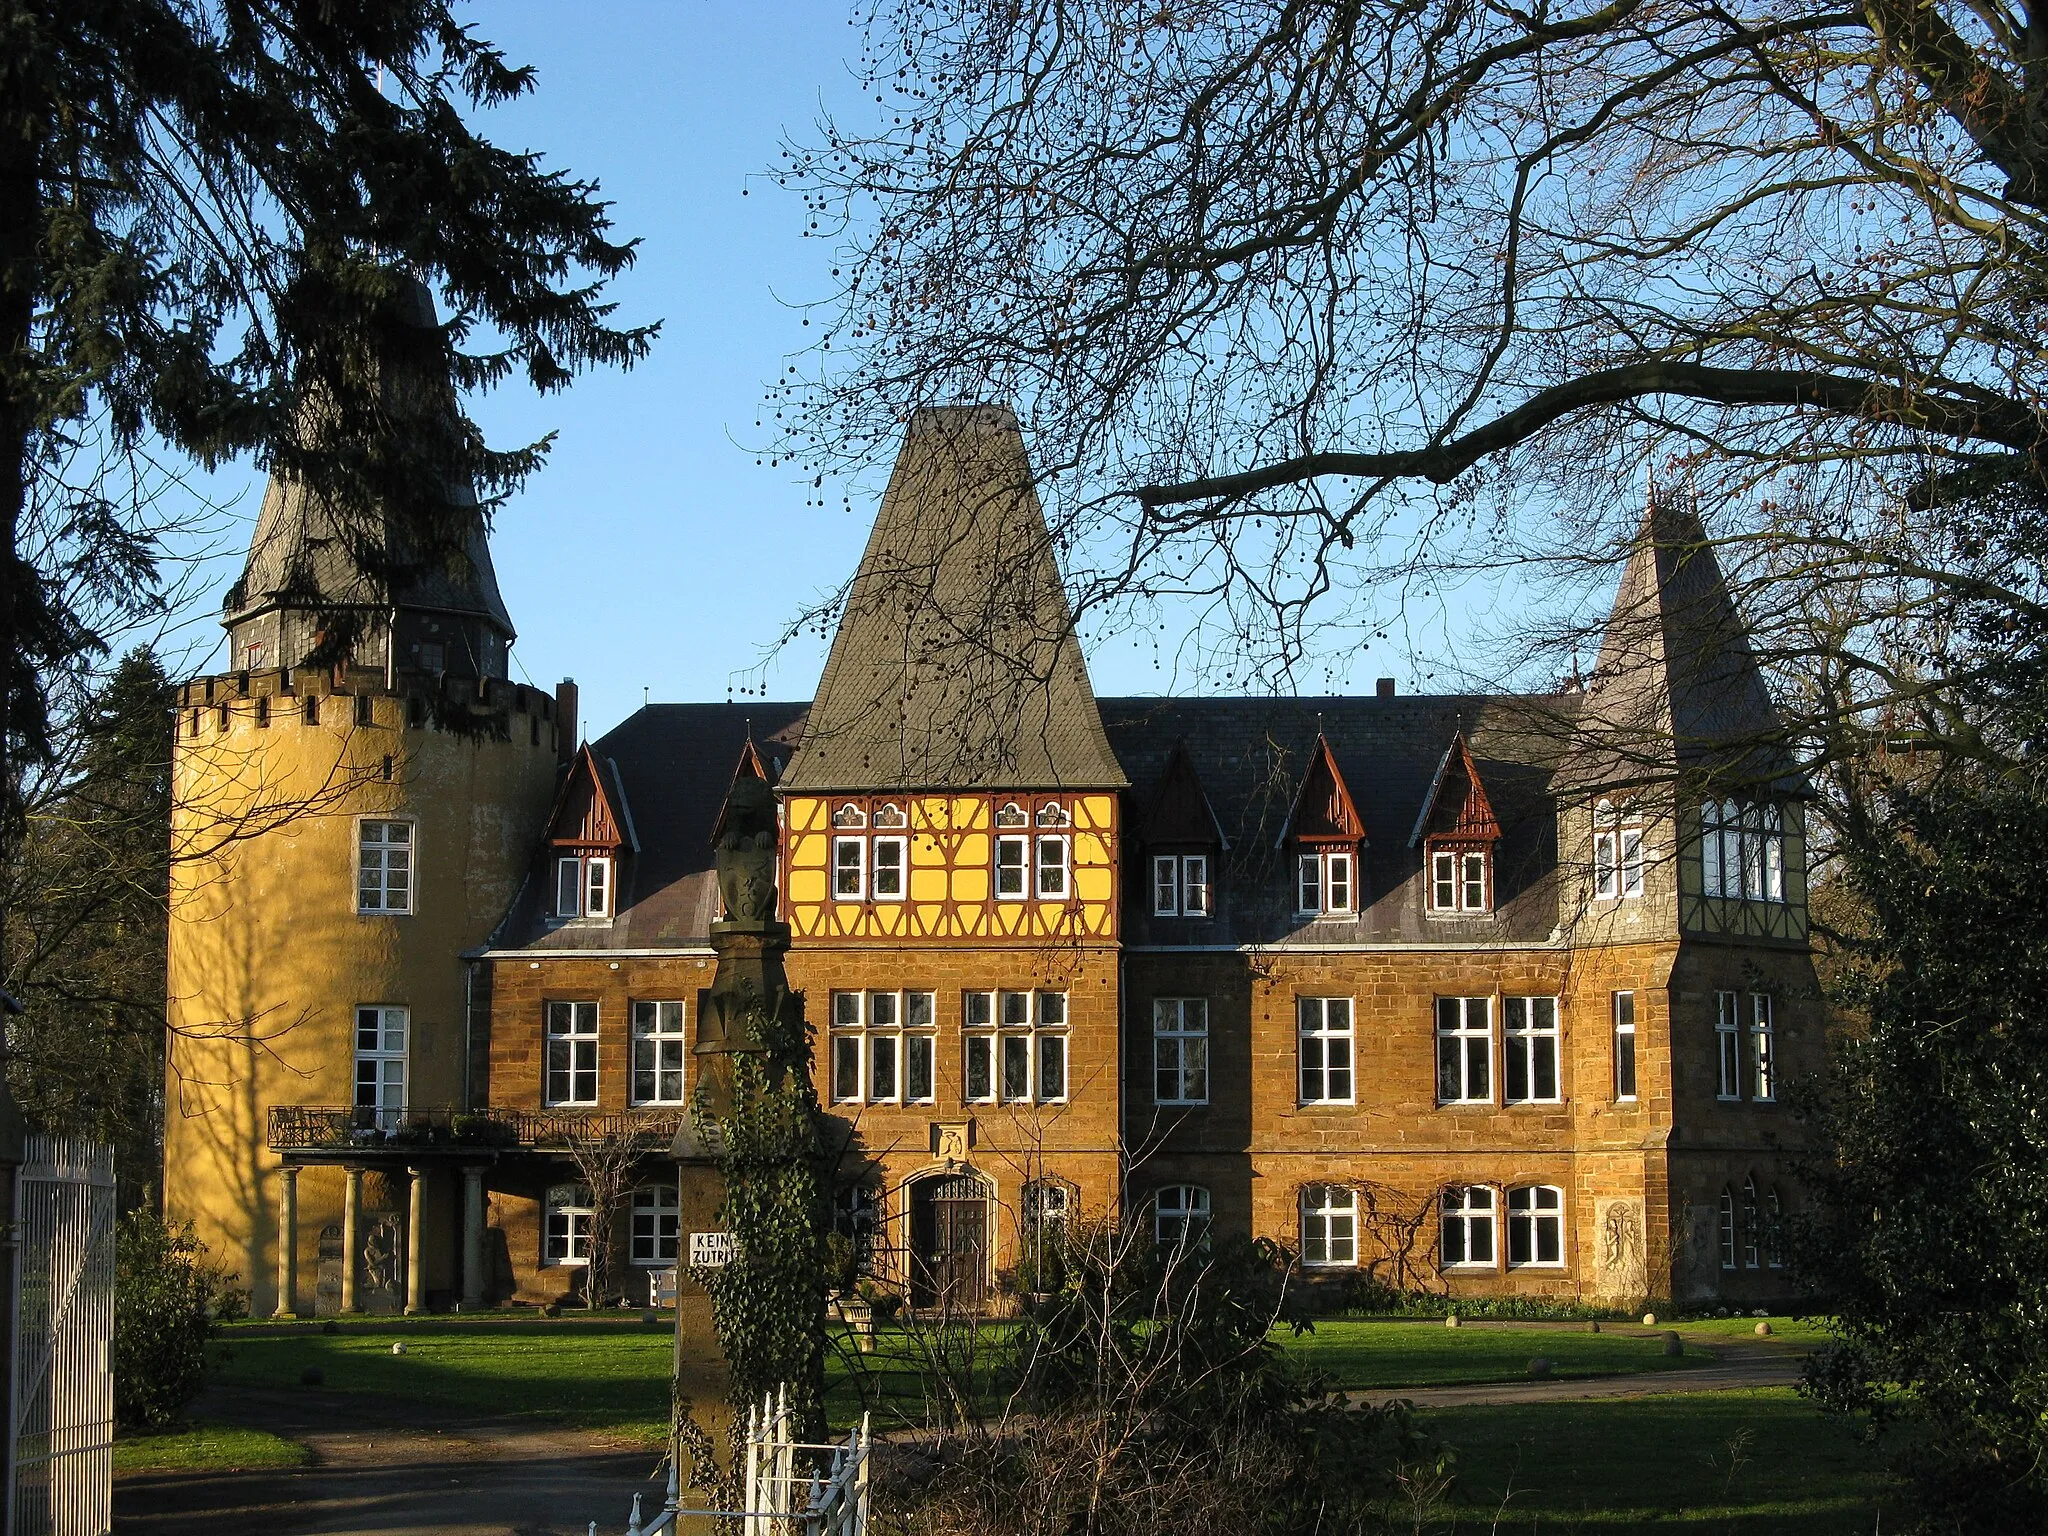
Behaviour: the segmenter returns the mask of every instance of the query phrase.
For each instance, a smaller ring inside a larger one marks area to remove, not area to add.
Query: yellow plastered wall
[[[524,873],[556,780],[554,729],[514,714],[509,741],[406,725],[406,700],[388,695],[369,698],[370,724],[358,724],[356,697],[321,696],[316,724],[305,722],[302,697],[286,694],[181,709],[174,765],[173,870],[170,890],[165,1209],[172,1219],[193,1221],[216,1259],[239,1274],[259,1315],[274,1307],[280,1182],[265,1130],[272,1105],[347,1105],[353,1094],[353,1007],[365,1003],[409,1008],[408,1102],[418,1108],[459,1104],[467,1052],[464,950],[480,945],[505,911]],[[365,816],[414,820],[415,886],[412,916],[363,916],[356,912],[357,823]],[[314,1167],[299,1179],[299,1308],[313,1306],[321,1228],[341,1222],[342,1172]],[[423,1248],[430,1288],[453,1286],[454,1241]],[[453,1208],[453,1189],[429,1188],[427,1209]]]
[[[798,941],[874,940],[893,943],[919,939],[1038,942],[1049,939],[1111,940],[1117,929],[1118,803],[1114,793],[1021,793],[985,794],[791,796],[785,800],[782,884],[784,912]],[[1063,900],[1001,899],[995,893],[995,848],[999,811],[1014,804],[1029,820],[1014,831],[1027,837],[1064,836],[1069,844],[1068,893]],[[907,837],[907,866],[901,899],[841,899],[833,895],[832,849],[835,835],[870,838],[879,834]],[[1040,824],[1041,810],[1053,805],[1069,820],[1059,825]],[[878,816],[901,814],[900,828],[878,823]]]

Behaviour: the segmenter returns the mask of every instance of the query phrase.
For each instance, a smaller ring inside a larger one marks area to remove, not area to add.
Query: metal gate
[[[111,1148],[81,1140],[31,1135],[17,1177],[18,1289],[10,1403],[13,1478],[7,1505],[7,1536],[104,1536],[111,1528],[113,1393],[109,1356],[113,1319],[116,1194]]]

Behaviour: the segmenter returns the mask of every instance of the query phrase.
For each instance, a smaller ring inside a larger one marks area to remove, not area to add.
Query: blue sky
[[[860,112],[845,63],[858,49],[844,0],[779,0],[767,6],[698,0],[565,6],[557,0],[493,0],[468,12],[487,37],[540,71],[538,91],[490,117],[486,130],[504,146],[542,149],[550,163],[601,181],[621,231],[642,237],[640,262],[614,285],[623,320],[665,322],[655,352],[632,372],[595,373],[549,399],[513,385],[471,403],[487,434],[503,445],[558,433],[550,464],[499,515],[492,543],[499,578],[519,632],[513,674],[544,685],[574,675],[582,690],[584,727],[593,736],[651,699],[723,701],[755,681],[766,649],[789,619],[852,572],[874,504],[856,495],[850,514],[779,469],[757,466],[751,451],[762,386],[804,338],[794,303],[827,294],[831,247],[800,237],[800,204],[765,177],[786,132],[802,139],[825,107]],[[214,478],[215,489],[240,498],[186,633],[212,644],[214,601],[236,572],[262,486],[252,470]],[[1154,647],[1125,636],[1089,657],[1101,693],[1159,691]],[[814,637],[781,650],[764,675],[768,697],[808,697],[823,661],[824,643]],[[1398,670],[1374,656],[1364,671]],[[1370,689],[1369,675],[1343,684]]]

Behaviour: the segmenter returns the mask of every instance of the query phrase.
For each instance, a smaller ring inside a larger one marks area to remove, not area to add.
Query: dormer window
[[[1165,853],[1152,855],[1153,915],[1164,917],[1208,917],[1211,911],[1210,858],[1208,854],[1180,854]]]
[[[1639,899],[1644,890],[1644,851],[1640,807],[1632,800],[1617,802],[1604,796],[1594,804],[1594,894],[1597,900]]]
[[[557,858],[555,916],[564,919],[581,917],[604,918],[611,916],[613,895],[613,859],[602,855],[570,855]]]
[[[1297,860],[1298,912],[1303,915],[1330,915],[1351,914],[1355,909],[1355,854],[1333,848],[1300,852]]]
[[[1488,849],[1433,845],[1429,853],[1430,878],[1429,882],[1430,908],[1433,912],[1483,914],[1492,910],[1491,858]]]

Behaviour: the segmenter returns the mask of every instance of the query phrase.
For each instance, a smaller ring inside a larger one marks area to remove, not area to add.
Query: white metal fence
[[[677,1471],[672,1463],[664,1508],[650,1521],[644,1522],[641,1495],[635,1495],[625,1536],[656,1536],[677,1531],[679,1521],[689,1519],[731,1536],[866,1536],[869,1509],[871,1440],[868,1415],[842,1442],[800,1442],[798,1416],[785,1386],[749,1412],[743,1443],[743,1508],[734,1510],[680,1508]],[[589,1536],[598,1536],[598,1523],[590,1522]]]
[[[7,1536],[104,1536],[111,1528],[113,1392],[109,1358],[113,1321],[116,1196],[111,1148],[73,1138],[29,1136],[16,1187],[18,1259],[13,1381],[9,1384],[13,1476],[7,1499]]]

